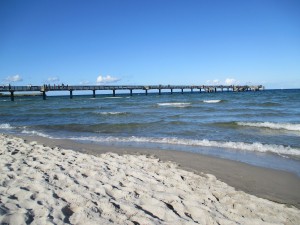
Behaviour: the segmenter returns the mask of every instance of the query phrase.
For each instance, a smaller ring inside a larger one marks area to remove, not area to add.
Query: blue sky
[[[84,84],[207,84],[262,84],[269,88],[300,88],[300,0],[250,0],[246,1],[222,0],[111,0],[86,1],[68,0],[40,0],[32,1],[0,0],[0,84],[11,83],[15,85],[62,83],[73,85]]]

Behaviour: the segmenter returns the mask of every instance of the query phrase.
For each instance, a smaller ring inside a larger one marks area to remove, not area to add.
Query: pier
[[[10,95],[11,101],[14,101],[15,93],[20,92],[39,92],[45,101],[47,96],[46,94],[47,92],[62,91],[68,91],[71,99],[73,98],[73,91],[92,91],[92,95],[95,99],[96,95],[96,91],[112,91],[112,95],[116,97],[116,92],[120,90],[127,90],[132,97],[134,91],[144,91],[147,96],[149,90],[156,90],[160,96],[163,90],[168,90],[172,95],[174,92],[174,90],[183,94],[187,90],[192,93],[195,92],[200,92],[198,93],[207,92],[209,93],[214,92],[219,92],[228,91],[236,92],[255,91],[259,91],[265,88],[261,85],[254,85],[250,86],[246,85],[187,85],[119,85],[115,86],[111,85],[88,85],[84,86],[72,85],[53,85],[31,86],[32,85],[24,86],[12,86],[10,85],[6,86],[0,86],[0,93],[9,93]]]

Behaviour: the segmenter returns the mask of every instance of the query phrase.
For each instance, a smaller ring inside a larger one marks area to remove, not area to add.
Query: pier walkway
[[[146,96],[149,90],[157,90],[158,94],[162,94],[162,90],[169,90],[172,95],[174,90],[179,90],[183,94],[185,90],[189,89],[192,93],[195,90],[199,92],[216,92],[231,91],[235,92],[252,91],[259,91],[265,88],[261,85],[256,85],[250,86],[246,85],[242,86],[227,85],[229,86],[219,85],[165,85],[119,85],[115,86],[109,85],[88,85],[84,86],[70,85],[54,85],[32,86],[31,85],[25,86],[13,86],[10,85],[6,86],[0,86],[0,97],[2,93],[10,93],[11,101],[14,101],[15,92],[40,92],[44,100],[46,100],[46,92],[57,91],[69,91],[70,95],[70,98],[73,98],[73,91],[92,91],[94,97],[96,97],[96,91],[111,90],[114,97],[116,95],[116,91],[121,90],[128,90],[131,96],[135,90],[145,91]]]

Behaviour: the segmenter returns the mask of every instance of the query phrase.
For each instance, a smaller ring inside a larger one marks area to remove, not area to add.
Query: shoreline
[[[97,155],[110,152],[122,155],[126,154],[154,156],[165,162],[171,161],[178,165],[180,169],[193,172],[196,174],[212,174],[219,180],[239,190],[249,194],[275,202],[289,206],[293,206],[300,209],[300,178],[295,174],[285,171],[259,167],[236,161],[188,152],[168,150],[137,148],[106,146],[102,146],[98,144],[88,143],[82,143],[71,140],[61,139],[53,139],[37,136],[16,136],[31,142],[31,141],[35,141],[40,144],[52,147],[58,147],[64,149],[70,149],[88,154]]]

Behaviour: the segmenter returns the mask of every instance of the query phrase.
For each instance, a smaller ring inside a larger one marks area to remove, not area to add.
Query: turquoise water
[[[64,138],[84,142],[92,142],[104,145],[156,148],[183,151],[188,151],[240,161],[255,165],[290,171],[300,175],[300,90],[267,90],[256,92],[229,92],[207,93],[164,93],[160,95],[153,93],[147,96],[143,93],[131,96],[124,94],[113,97],[109,95],[99,95],[92,99],[92,93],[88,96],[74,96],[72,100],[67,96],[48,96],[45,102],[41,96],[31,97],[16,97],[14,103],[8,98],[0,98],[0,132],[27,135],[35,135],[53,138]]]

